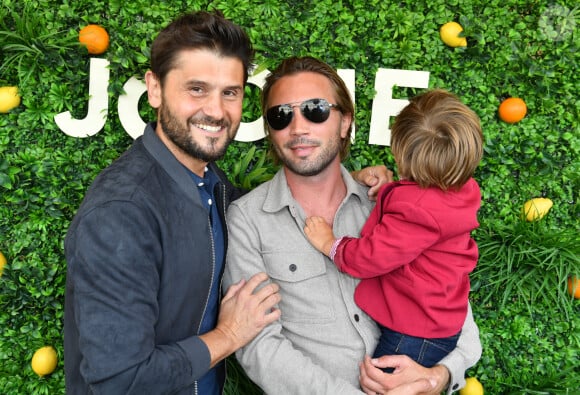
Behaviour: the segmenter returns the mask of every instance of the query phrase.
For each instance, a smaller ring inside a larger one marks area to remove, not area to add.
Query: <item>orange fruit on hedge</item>
[[[579,278],[575,276],[570,276],[568,279],[568,293],[576,299],[580,299],[580,278]]]
[[[520,98],[515,97],[511,97],[504,100],[500,105],[498,109],[498,114],[500,119],[505,122],[512,124],[518,122],[524,118],[527,112],[527,107],[525,102]]]
[[[31,361],[31,366],[33,370],[38,376],[42,377],[51,373],[56,369],[57,363],[57,354],[55,350],[52,346],[45,346],[38,349],[34,354]]]
[[[91,24],[82,28],[79,32],[79,42],[86,47],[90,54],[101,54],[105,52],[108,48],[109,44],[109,36],[106,30],[100,25]]]

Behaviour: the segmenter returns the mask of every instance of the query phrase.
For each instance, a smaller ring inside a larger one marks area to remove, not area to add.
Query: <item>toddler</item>
[[[478,116],[454,95],[444,90],[430,90],[416,97],[398,114],[392,127],[391,148],[398,170],[399,180],[383,186],[378,195],[376,204],[362,230],[359,238],[349,237],[335,238],[332,229],[321,217],[311,217],[306,220],[305,233],[312,245],[333,260],[340,271],[361,279],[355,293],[355,302],[379,324],[381,335],[373,357],[389,354],[406,354],[425,367],[433,366],[454,349],[468,310],[469,274],[475,267],[478,257],[478,248],[470,233],[478,226],[477,215],[481,199],[479,187],[472,176],[481,159],[483,150],[483,137]]]

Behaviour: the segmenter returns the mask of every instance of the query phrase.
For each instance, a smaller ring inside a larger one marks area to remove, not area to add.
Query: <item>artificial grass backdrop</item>
[[[177,1],[154,4],[145,0],[96,2],[92,1],[0,0],[0,86],[19,86],[23,104],[6,114],[0,114],[0,249],[8,260],[0,285],[0,394],[64,394],[62,354],[63,300],[66,264],[63,254],[63,237],[92,179],[133,142],[120,124],[116,105],[124,83],[132,76],[141,77],[148,68],[149,47],[156,33],[177,15],[188,10],[217,8],[248,31],[256,47],[258,69],[271,68],[290,55],[314,55],[338,69],[354,69],[356,94],[356,140],[345,164],[352,169],[380,163],[395,167],[388,147],[368,144],[375,75],[378,68],[430,71],[429,86],[448,89],[461,97],[481,118],[486,139],[485,154],[476,176],[482,187],[481,228],[474,234],[481,248],[481,259],[472,277],[472,303],[484,347],[482,359],[468,374],[477,376],[488,393],[577,393],[580,383],[579,365],[580,333],[579,303],[566,296],[565,285],[568,274],[580,275],[578,226],[580,85],[579,13],[576,1],[511,0],[319,1]],[[104,128],[94,136],[80,139],[65,135],[55,124],[54,115],[69,110],[74,118],[83,118],[87,111],[90,54],[77,43],[79,29],[90,23],[101,24],[110,34],[110,47],[100,57],[110,61],[109,114]],[[234,142],[221,164],[236,182],[252,187],[276,171],[265,155],[266,145],[263,140],[252,143]],[[35,349],[53,344],[60,358],[55,373],[40,379],[32,370],[29,363]],[[543,221],[531,224],[520,221],[520,208],[529,198],[548,196],[555,204]],[[529,107],[526,117],[513,125],[501,121],[496,113],[499,105],[506,97],[521,97]],[[462,24],[469,46],[451,49],[440,40],[438,28],[450,20]],[[244,121],[254,121],[258,116],[258,88],[248,88],[244,108]],[[242,377],[231,373],[227,390],[229,394],[255,392]],[[393,97],[406,99],[421,90],[395,87]],[[145,121],[153,116],[144,99],[138,109]]]

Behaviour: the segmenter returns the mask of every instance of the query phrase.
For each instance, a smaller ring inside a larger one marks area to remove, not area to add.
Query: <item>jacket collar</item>
[[[156,122],[148,123],[142,136],[143,145],[146,149],[154,158],[167,174],[170,177],[175,181],[186,195],[191,197],[197,204],[202,205],[199,194],[186,168],[180,163],[159,138],[155,132]]]

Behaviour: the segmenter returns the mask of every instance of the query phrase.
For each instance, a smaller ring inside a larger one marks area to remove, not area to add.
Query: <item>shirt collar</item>
[[[203,187],[208,190],[212,191],[214,186],[219,182],[218,178],[212,170],[207,167],[205,167],[203,178],[194,173],[190,170],[186,168],[188,172],[198,187]]]
[[[264,211],[269,212],[276,212],[281,210],[286,207],[292,207],[298,204],[293,197],[287,183],[284,170],[280,169],[269,183],[266,197],[263,206]],[[368,188],[361,185],[356,182],[345,167],[341,163],[341,174],[347,188],[346,200],[354,197],[360,200],[364,199],[368,199],[367,194]]]

